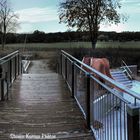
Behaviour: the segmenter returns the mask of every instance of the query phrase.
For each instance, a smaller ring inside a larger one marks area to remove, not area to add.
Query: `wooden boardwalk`
[[[91,132],[87,130],[84,124],[85,122],[79,109],[75,101],[71,97],[68,89],[64,81],[61,76],[54,72],[50,70],[47,66],[47,61],[43,60],[38,61],[33,61],[30,69],[28,74],[24,74],[18,78],[10,89],[10,101],[0,102],[0,140],[7,140],[18,137],[17,139],[22,139],[20,138],[27,139],[36,139],[38,136],[38,140],[42,138],[50,139],[52,138],[62,140],[60,139],[73,140],[93,140],[93,136]]]

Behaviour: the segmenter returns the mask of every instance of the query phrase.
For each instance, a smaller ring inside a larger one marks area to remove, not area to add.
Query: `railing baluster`
[[[8,73],[6,71],[5,78],[6,85],[7,95],[7,101],[9,98],[9,92],[8,87],[9,89],[8,77]]]
[[[67,57],[65,57],[65,78],[67,81]]]
[[[86,98],[87,110],[87,126],[90,130],[90,74],[87,74],[86,78],[87,76],[87,86],[86,84],[87,88],[87,94]]]
[[[109,120],[108,116],[109,104],[108,100],[109,96],[109,93],[107,93],[107,100],[106,98],[107,105],[107,109],[106,113],[107,123],[106,121],[107,125],[107,140],[109,140],[109,126],[108,121],[109,123],[108,119]]]
[[[20,73],[20,56],[18,52],[18,67],[17,65],[18,69],[18,76]]]
[[[127,140],[127,132],[126,119],[126,106],[125,102],[123,106],[124,110],[123,112],[124,114],[124,140]]]
[[[60,73],[62,76],[62,62],[63,64],[62,60],[63,62],[62,58],[62,54],[60,54]]]
[[[4,95],[4,79],[2,77],[1,82],[1,101],[4,101],[5,100]]]
[[[120,99],[120,140],[122,140],[122,101]]]
[[[9,64],[10,62],[9,66],[10,64],[10,70],[9,68],[10,72],[10,85],[11,87],[12,79],[12,61],[11,58]]]
[[[106,118],[104,119],[104,122],[105,122],[105,131],[104,132],[105,133],[105,139],[104,140],[107,140],[107,123],[106,123]],[[106,97],[104,98],[104,105],[106,105]],[[104,106],[106,110],[106,106]],[[105,112],[106,113],[106,111]],[[108,93],[107,93],[108,94]],[[107,95],[106,96],[107,96]]]
[[[72,64],[72,98],[74,98],[74,84],[75,86],[74,81],[75,81],[74,74],[74,70],[75,66],[73,61]]]
[[[112,115],[112,95],[110,93],[110,98],[109,99],[111,103],[111,108],[109,114],[110,112],[109,116],[110,122],[109,120],[110,126],[110,140],[112,140],[112,121],[111,123],[112,117],[111,119]]]
[[[17,77],[17,57],[15,55],[15,80]]]
[[[113,117],[112,115],[113,119],[112,126],[113,132],[112,136],[113,134],[113,140],[115,140],[115,121],[114,123],[115,119],[115,108],[113,107]],[[113,105],[114,107],[115,101],[115,96],[113,94]]]
[[[116,140],[118,140],[118,130],[119,132],[118,125],[118,113],[117,106],[118,108],[117,101],[118,103],[118,98],[116,96],[116,104],[115,102],[116,106],[116,131],[117,129],[116,136]]]

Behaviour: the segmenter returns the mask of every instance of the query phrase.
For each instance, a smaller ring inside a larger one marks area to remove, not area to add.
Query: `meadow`
[[[104,57],[108,58],[111,64],[111,67],[117,67],[121,65],[121,60],[124,60],[128,65],[137,64],[140,70],[140,41],[120,42],[115,41],[115,42],[110,41],[108,42],[102,42],[98,41],[97,44],[96,49],[94,50],[92,49],[91,44],[90,42],[74,42],[46,43],[32,43],[22,44],[7,44],[5,47],[5,51],[11,51],[19,49],[22,53],[27,52],[32,53],[35,59],[44,59],[49,57],[50,58],[51,57],[52,64],[57,65],[60,52],[59,54],[59,52],[61,49],[65,50],[70,53],[74,56],[80,60],[82,60],[83,56],[88,55],[92,56],[93,57]],[[3,56],[5,54],[1,51],[0,51]]]
[[[59,49],[76,48],[91,48],[91,43],[89,42],[65,42],[61,43],[38,43],[16,44],[7,44],[5,48],[18,49],[26,49],[33,50],[31,49],[36,50],[53,49]],[[98,41],[97,44],[96,48],[131,48],[135,49],[136,47],[136,49],[140,48],[140,41],[134,42],[136,41],[124,42],[116,42],[118,41],[112,42],[113,41],[107,42],[102,42]]]

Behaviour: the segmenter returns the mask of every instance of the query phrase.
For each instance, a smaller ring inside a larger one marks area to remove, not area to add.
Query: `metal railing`
[[[133,79],[131,75],[132,75],[132,72],[128,66],[125,62],[126,61],[122,60],[122,64],[121,68],[122,68],[124,73],[126,73],[129,78],[132,79]]]
[[[8,55],[1,58],[0,59],[0,69],[1,73],[0,80],[0,100],[3,100],[8,99],[9,95],[8,94],[8,90],[10,86],[11,86],[13,82],[21,72],[21,59],[19,53],[19,51],[15,51],[15,52],[8,54]]]
[[[65,80],[71,92],[71,96],[74,97],[87,123],[87,127],[91,129],[98,140],[134,140],[139,139],[139,113],[140,105],[139,107],[140,100],[140,96],[136,92],[132,91],[106,76],[80,61],[66,52],[61,50],[61,56],[60,60],[61,64],[61,73]],[[130,96],[135,102],[131,102],[124,97],[124,95]],[[81,66],[83,66],[91,71],[91,73],[86,72]],[[135,121],[135,126],[134,124]]]

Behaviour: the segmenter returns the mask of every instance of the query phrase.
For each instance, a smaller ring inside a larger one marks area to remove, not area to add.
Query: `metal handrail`
[[[132,72],[128,66],[123,59],[122,62],[131,74],[132,74]]]
[[[63,54],[70,58],[75,62],[80,64],[81,65],[82,65],[88,69],[93,73],[100,77],[104,80],[110,83],[111,84],[112,84],[116,87],[120,89],[136,99],[140,100],[140,96],[135,92],[127,88],[126,88],[119,83],[110,78],[96,70],[84,63],[74,57],[66,52],[62,50],[61,49],[62,54]]]
[[[131,75],[129,73],[125,67],[123,72],[126,72],[127,76],[132,80],[133,79]]]
[[[132,72],[128,66],[123,59],[122,62],[123,65],[124,66],[120,67],[124,69],[124,72],[126,72],[129,78],[132,79],[133,79],[131,75],[132,73]]]
[[[9,58],[10,57],[14,55],[19,53],[18,49],[17,51],[15,51],[1,58],[0,57],[0,61],[2,61]]]

